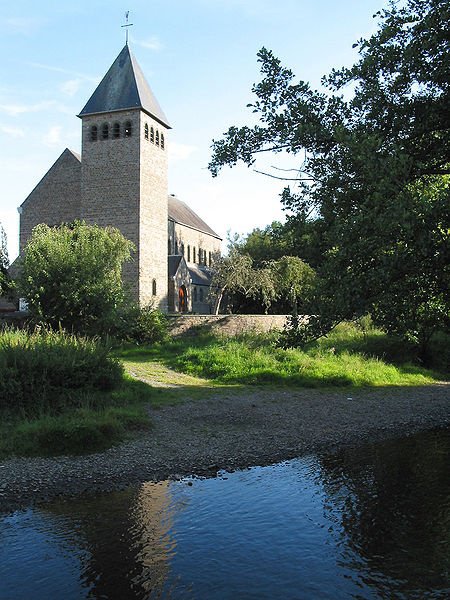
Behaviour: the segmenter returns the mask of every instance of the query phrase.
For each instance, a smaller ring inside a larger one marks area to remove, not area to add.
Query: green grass
[[[151,429],[151,422],[146,409],[147,405],[153,401],[155,393],[151,387],[144,383],[125,376],[121,385],[112,392],[79,392],[77,407],[71,406],[57,413],[47,413],[43,410],[40,414],[32,418],[27,418],[11,411],[2,411],[0,430],[0,457],[16,456],[45,456],[67,454],[82,454],[103,450],[134,436],[138,431]]]
[[[119,354],[128,370],[139,366],[140,376],[145,379],[146,367],[151,371],[155,362],[159,362],[176,371],[219,385],[271,385],[304,387],[377,386],[409,386],[429,384],[446,377],[444,373],[425,369],[414,363],[414,348],[375,329],[365,333],[352,324],[343,324],[328,336],[311,345],[304,350],[294,349],[282,349],[276,346],[274,335],[246,335],[235,338],[206,335],[180,338],[151,348],[124,348]]]

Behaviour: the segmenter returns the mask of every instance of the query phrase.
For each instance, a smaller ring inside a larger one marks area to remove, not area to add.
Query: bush
[[[67,406],[79,406],[83,399],[83,394],[92,391],[109,391],[119,386],[123,377],[123,367],[117,360],[109,357],[109,348],[98,340],[82,338],[67,334],[61,331],[55,332],[45,330],[32,332],[7,330],[0,333],[0,409],[7,409],[29,416],[47,412],[57,412]]]
[[[46,324],[56,329],[61,326],[67,330],[90,335],[100,335],[106,333],[116,319],[117,308],[125,300],[121,274],[123,263],[129,260],[134,246],[116,229],[111,227],[105,228],[80,222],[54,227],[41,224],[34,228],[32,235],[25,248],[20,267],[20,294],[27,299],[30,315],[37,322]]]
[[[158,310],[149,305],[145,307],[140,307],[136,305],[131,306],[120,312],[116,323],[110,330],[110,334],[122,341],[127,341],[139,344],[149,344],[164,341],[167,337],[167,321],[164,315]]]

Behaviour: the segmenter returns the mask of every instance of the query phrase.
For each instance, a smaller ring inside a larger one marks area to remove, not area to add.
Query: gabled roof
[[[168,267],[169,277],[174,277],[177,272],[181,263],[182,259],[184,260],[182,255],[169,255],[168,258]]]
[[[46,185],[49,180],[52,180],[55,185],[55,176],[57,181],[65,191],[67,189],[65,173],[68,168],[79,172],[79,180],[81,183],[81,158],[79,154],[68,148],[65,149],[55,162],[22,203],[19,208],[24,208],[25,206],[35,194],[38,189]],[[64,175],[58,175],[58,171],[60,174],[63,170]]]
[[[184,225],[191,228],[215,237],[220,240],[221,240],[220,236],[212,230],[188,205],[181,201],[173,195],[169,195],[168,200],[168,218],[179,224]]]
[[[203,268],[196,265],[193,265],[188,267],[189,272],[191,277],[192,284],[197,285],[203,285],[208,286],[211,284],[212,274],[212,270]]]
[[[139,65],[126,44],[78,116],[82,116],[101,113],[138,108],[143,110],[153,117],[167,128],[171,128],[165,115],[149,86]]]

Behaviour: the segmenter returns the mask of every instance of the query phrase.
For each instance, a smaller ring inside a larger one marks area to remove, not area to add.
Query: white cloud
[[[61,134],[62,128],[59,126],[51,126],[43,138],[43,143],[48,146],[53,146],[61,144]]]
[[[29,105],[21,104],[0,104],[0,112],[3,112],[11,116],[16,116],[22,114],[28,113],[39,112],[47,109],[53,106],[55,102],[49,101]]]
[[[62,92],[68,96],[72,97],[73,96],[77,93],[79,89],[81,84],[81,80],[79,79],[70,79],[72,80],[68,80],[62,84],[61,84],[60,88]]]
[[[158,51],[162,49],[163,47],[161,42],[157,36],[150,36],[149,38],[141,40],[136,40],[138,39],[133,38],[133,43],[144,48],[149,49],[154,51]]]
[[[22,114],[41,112],[48,110],[56,111],[65,114],[73,114],[73,109],[61,103],[53,101],[44,101],[34,104],[17,104],[13,103],[9,104],[0,104],[0,114],[2,112],[15,117]]]
[[[25,133],[23,129],[16,127],[7,126],[3,125],[0,125],[0,131],[6,135],[10,137],[16,138],[20,138],[25,136]]]
[[[24,17],[13,17],[5,19],[1,22],[2,28],[10,33],[26,35],[30,34],[36,30],[41,27],[45,20],[40,18]]]
[[[83,81],[93,82],[97,84],[99,82],[100,78],[81,73],[74,71],[69,70],[65,68],[46,64],[43,63],[29,62],[24,63],[35,68],[64,74],[70,76],[74,77]]]
[[[168,153],[171,163],[185,160],[189,159],[192,154],[197,150],[197,146],[187,145],[174,142],[169,145]]]

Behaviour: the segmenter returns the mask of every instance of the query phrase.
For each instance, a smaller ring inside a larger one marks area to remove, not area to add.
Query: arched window
[[[200,288],[199,292],[200,298],[200,302],[204,301],[203,300],[203,288]]]
[[[117,122],[113,124],[113,129],[112,136],[115,140],[116,139],[120,138],[120,124]]]
[[[171,255],[172,253],[172,240],[169,236],[168,243],[168,254]]]
[[[109,137],[109,125],[106,123],[102,125],[102,138],[103,140],[107,140]]]
[[[164,149],[165,145],[164,135],[165,134],[161,133],[161,137],[160,144],[161,149]]]
[[[154,130],[153,125],[150,129],[150,142],[154,143],[154,138],[155,138],[154,134]]]
[[[157,292],[157,286],[156,279],[153,279],[152,282],[152,295],[155,296],[156,296]]]
[[[198,288],[194,287],[193,294],[193,298],[196,303],[197,300],[197,289]]]
[[[184,257],[185,251],[185,247],[184,243],[181,243],[181,253]]]
[[[188,245],[187,250],[187,262],[190,262],[190,256],[191,252],[190,245]]]
[[[209,253],[209,267],[211,267],[212,263],[212,255],[210,251]]]
[[[98,129],[96,125],[92,125],[90,131],[90,140],[93,141],[97,141],[98,139]]]
[[[144,137],[147,141],[149,138],[149,128],[147,123],[145,123],[144,128]]]
[[[158,147],[159,145],[159,132],[160,131],[156,130],[155,142]]]
[[[124,133],[124,137],[131,137],[132,133],[132,125],[131,121],[127,121],[125,122]]]
[[[196,249],[197,248],[193,247],[193,261],[195,264],[196,260]]]

